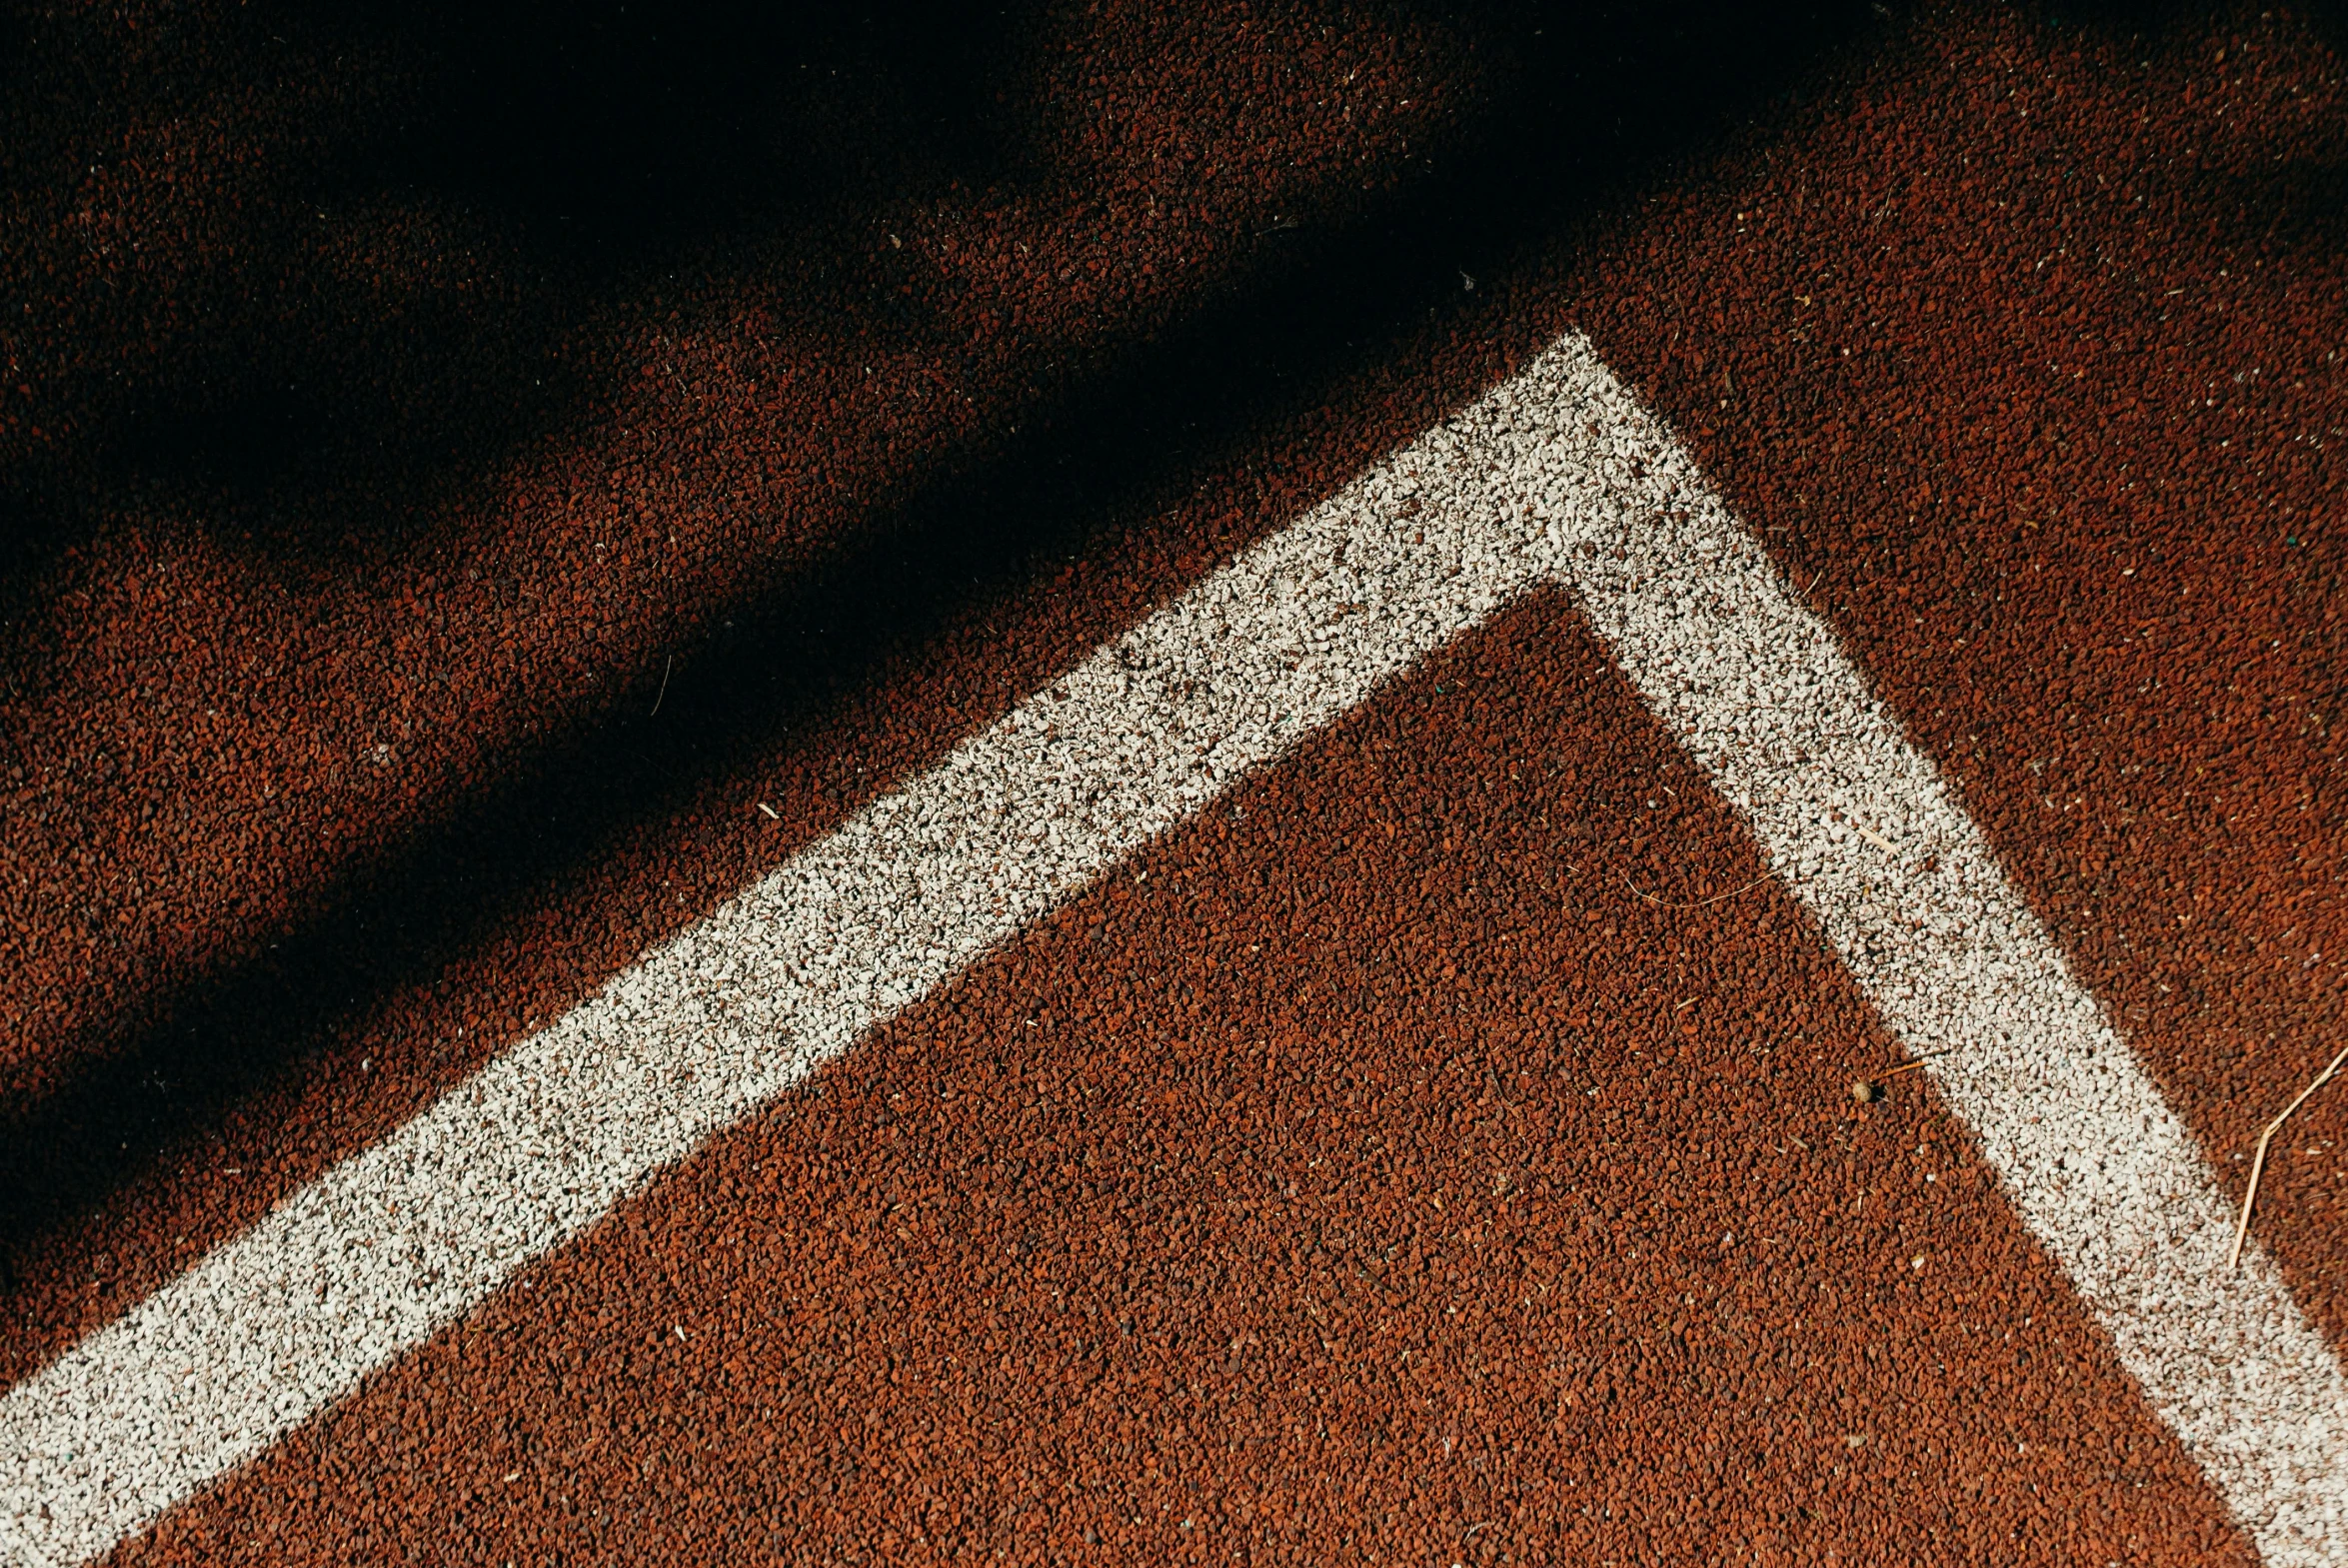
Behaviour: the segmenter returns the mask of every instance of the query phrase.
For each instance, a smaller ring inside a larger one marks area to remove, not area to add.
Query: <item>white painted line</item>
[[[764,1103],[1116,862],[1537,582],[1570,581],[1636,686],[1751,820],[1771,862],[1821,920],[1874,1002],[1911,1048],[1961,1047],[1926,1065],[2165,1417],[2274,1564],[2340,1557],[2348,1401],[2338,1366],[2261,1253],[2221,1281],[2228,1217],[2195,1147],[2008,884],[1975,827],[1680,452],[1578,339],[1567,339],[1510,382],[1388,460],[635,966],[375,1147],[340,1164],[0,1401],[0,1550],[11,1562],[71,1563],[102,1553],[482,1302],[519,1268],[587,1229],[633,1188]],[[1841,846],[1859,824],[1885,851],[1860,859]]]
[[[2007,879],[1985,838],[1927,760],[1909,744],[1820,619],[1799,604],[1688,458],[1576,340],[1551,352],[1577,366],[1601,452],[1565,466],[1577,483],[1550,504],[1573,517],[1565,562],[1588,615],[1643,698],[1751,825],[1770,864],[1816,916],[1871,1002],[1912,1056],[1949,1048],[1920,1067],[1975,1136],[2031,1230],[2065,1271],[2157,1413],[2176,1431],[2266,1561],[2278,1567],[2348,1562],[2348,1388],[2335,1355],[2300,1310],[2265,1253],[2233,1279],[2224,1276],[2233,1218],[2193,1139]]]
[[[1524,529],[1495,529],[1474,474],[1490,413],[1430,434],[1133,631],[1053,687],[610,982],[601,993],[479,1072],[379,1146],[350,1158],[0,1401],[0,1559],[64,1563],[95,1555],[357,1386],[360,1380],[478,1304],[519,1268],[585,1230],[652,1173],[767,1101],[1149,839],[1523,590],[1542,570]]]

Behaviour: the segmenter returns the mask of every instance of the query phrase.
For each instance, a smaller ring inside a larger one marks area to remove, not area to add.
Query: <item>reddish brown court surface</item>
[[[2348,16],[2340,6],[1079,5],[252,5],[200,0],[0,14],[0,1375],[15,1385],[798,847],[1571,329],[1667,420],[1936,764],[2238,1200],[2256,1131],[2338,1047],[2348,815],[2339,770],[2348,375]],[[466,1320],[115,1552],[122,1562],[2250,1562],[2257,1554],[1918,1074],[1863,1107],[1846,1090],[1897,1050],[1786,894],[1671,908],[1762,874],[1755,847],[1555,595],[1455,645],[646,1190]],[[2276,1145],[2255,1232],[2328,1342],[2348,1342],[2348,1098],[2317,1096]]]

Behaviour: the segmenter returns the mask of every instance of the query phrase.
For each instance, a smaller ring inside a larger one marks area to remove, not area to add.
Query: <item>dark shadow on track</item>
[[[1014,110],[997,102],[996,77],[1024,46],[1036,0],[974,8],[879,0],[848,8],[711,0],[632,6],[616,0],[434,0],[320,7],[265,1],[160,17],[0,15],[0,369],[14,368],[0,387],[0,628],[29,609],[44,567],[120,515],[199,518],[208,535],[271,566],[323,574],[365,568],[492,481],[513,454],[566,428],[607,368],[575,351],[672,273],[710,255],[787,249],[878,190],[915,191],[1015,177],[1024,158]]]
[[[2254,171],[2213,172],[2191,154],[2146,170],[2148,180],[2175,189],[2200,180],[2222,180],[2233,200],[2200,199],[2232,242],[2278,262],[2294,251],[2327,261],[2348,246],[2348,163],[2336,157],[2294,157]],[[2239,22],[2228,7],[2205,0],[2062,0],[2044,7],[2044,13],[2057,27],[2073,27],[2128,40],[2150,52],[2172,53],[2180,39],[2197,43],[2213,35],[2223,37],[2230,19]],[[2304,23],[2344,67],[2348,67],[2348,0],[2320,0],[2283,11],[2279,23],[2284,30]],[[2203,57],[2204,68],[2215,69],[2219,61]]]
[[[1210,303],[1072,392],[986,467],[940,482],[818,570],[761,603],[734,607],[732,630],[686,656],[658,723],[623,716],[512,759],[456,819],[342,875],[319,916],[283,933],[266,959],[232,966],[155,1003],[143,1024],[120,1037],[84,1043],[78,1077],[0,1127],[0,1259],[24,1259],[126,1184],[202,1142],[237,1105],[316,1069],[324,1043],[394,990],[431,979],[577,867],[597,863],[634,825],[667,816],[736,759],[772,752],[890,657],[969,608],[1018,592],[1110,521],[1133,516],[1140,502],[1233,445],[1255,423],[1318,407],[1332,383],[1391,358],[1430,315],[1463,309],[1458,266],[1504,269],[1809,78],[1824,54],[1866,37],[1878,13],[1865,3],[1769,13],[1743,6],[1576,8],[1513,13],[1494,30],[1521,48],[1513,95],[1498,104],[1452,173],[1346,230],[1305,232],[1246,288]]]

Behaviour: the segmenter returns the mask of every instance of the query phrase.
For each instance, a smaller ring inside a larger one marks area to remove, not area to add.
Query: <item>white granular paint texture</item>
[[[1629,679],[1752,827],[1770,863],[1817,918],[1891,1028],[1911,1050],[1955,1048],[1925,1064],[2034,1231],[2270,1564],[2348,1559],[2348,1395],[2337,1362],[2260,1252],[2227,1277],[2228,1214],[2197,1147],[2005,878],[1979,830],[1671,439],[1575,337],[1499,388],[1384,462],[677,937],[372,1148],[349,1158],[0,1400],[0,1553],[9,1563],[66,1564],[100,1555],[477,1306],[520,1269],[596,1224],[620,1200],[1231,785],[1537,584],[1569,583]]]

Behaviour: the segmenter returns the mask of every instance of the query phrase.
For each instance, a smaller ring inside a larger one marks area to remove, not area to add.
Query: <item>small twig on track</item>
[[[2227,1267],[2229,1274],[2237,1270],[2271,1140],[2286,1120],[2348,1060],[2348,1048],[2344,1048],[2266,1127],[2259,1139]]]
[[[1883,1096],[1882,1080],[1917,1068],[1933,1058],[1950,1054],[1961,1048],[1952,1046],[1924,1053],[1905,1062],[1891,1066],[1869,1078],[1858,1078],[1850,1084],[1851,1097],[1860,1104],[1874,1103]]]
[[[1661,908],[1675,910],[1694,909],[1732,897],[1769,879],[1771,873],[1766,872],[1724,892],[1691,902],[1677,903],[1666,901],[1639,888],[1624,873],[1620,877],[1626,888],[1642,899]]]
[[[665,698],[666,690],[673,667],[673,656],[669,656],[664,668],[664,677],[661,689],[656,698],[656,705],[647,718],[656,717]]]
[[[1882,1079],[1917,1069],[1927,1061],[1937,1057],[1953,1053],[1960,1047],[1947,1047],[1919,1055],[1905,1062],[1888,1068],[1876,1075]]]

